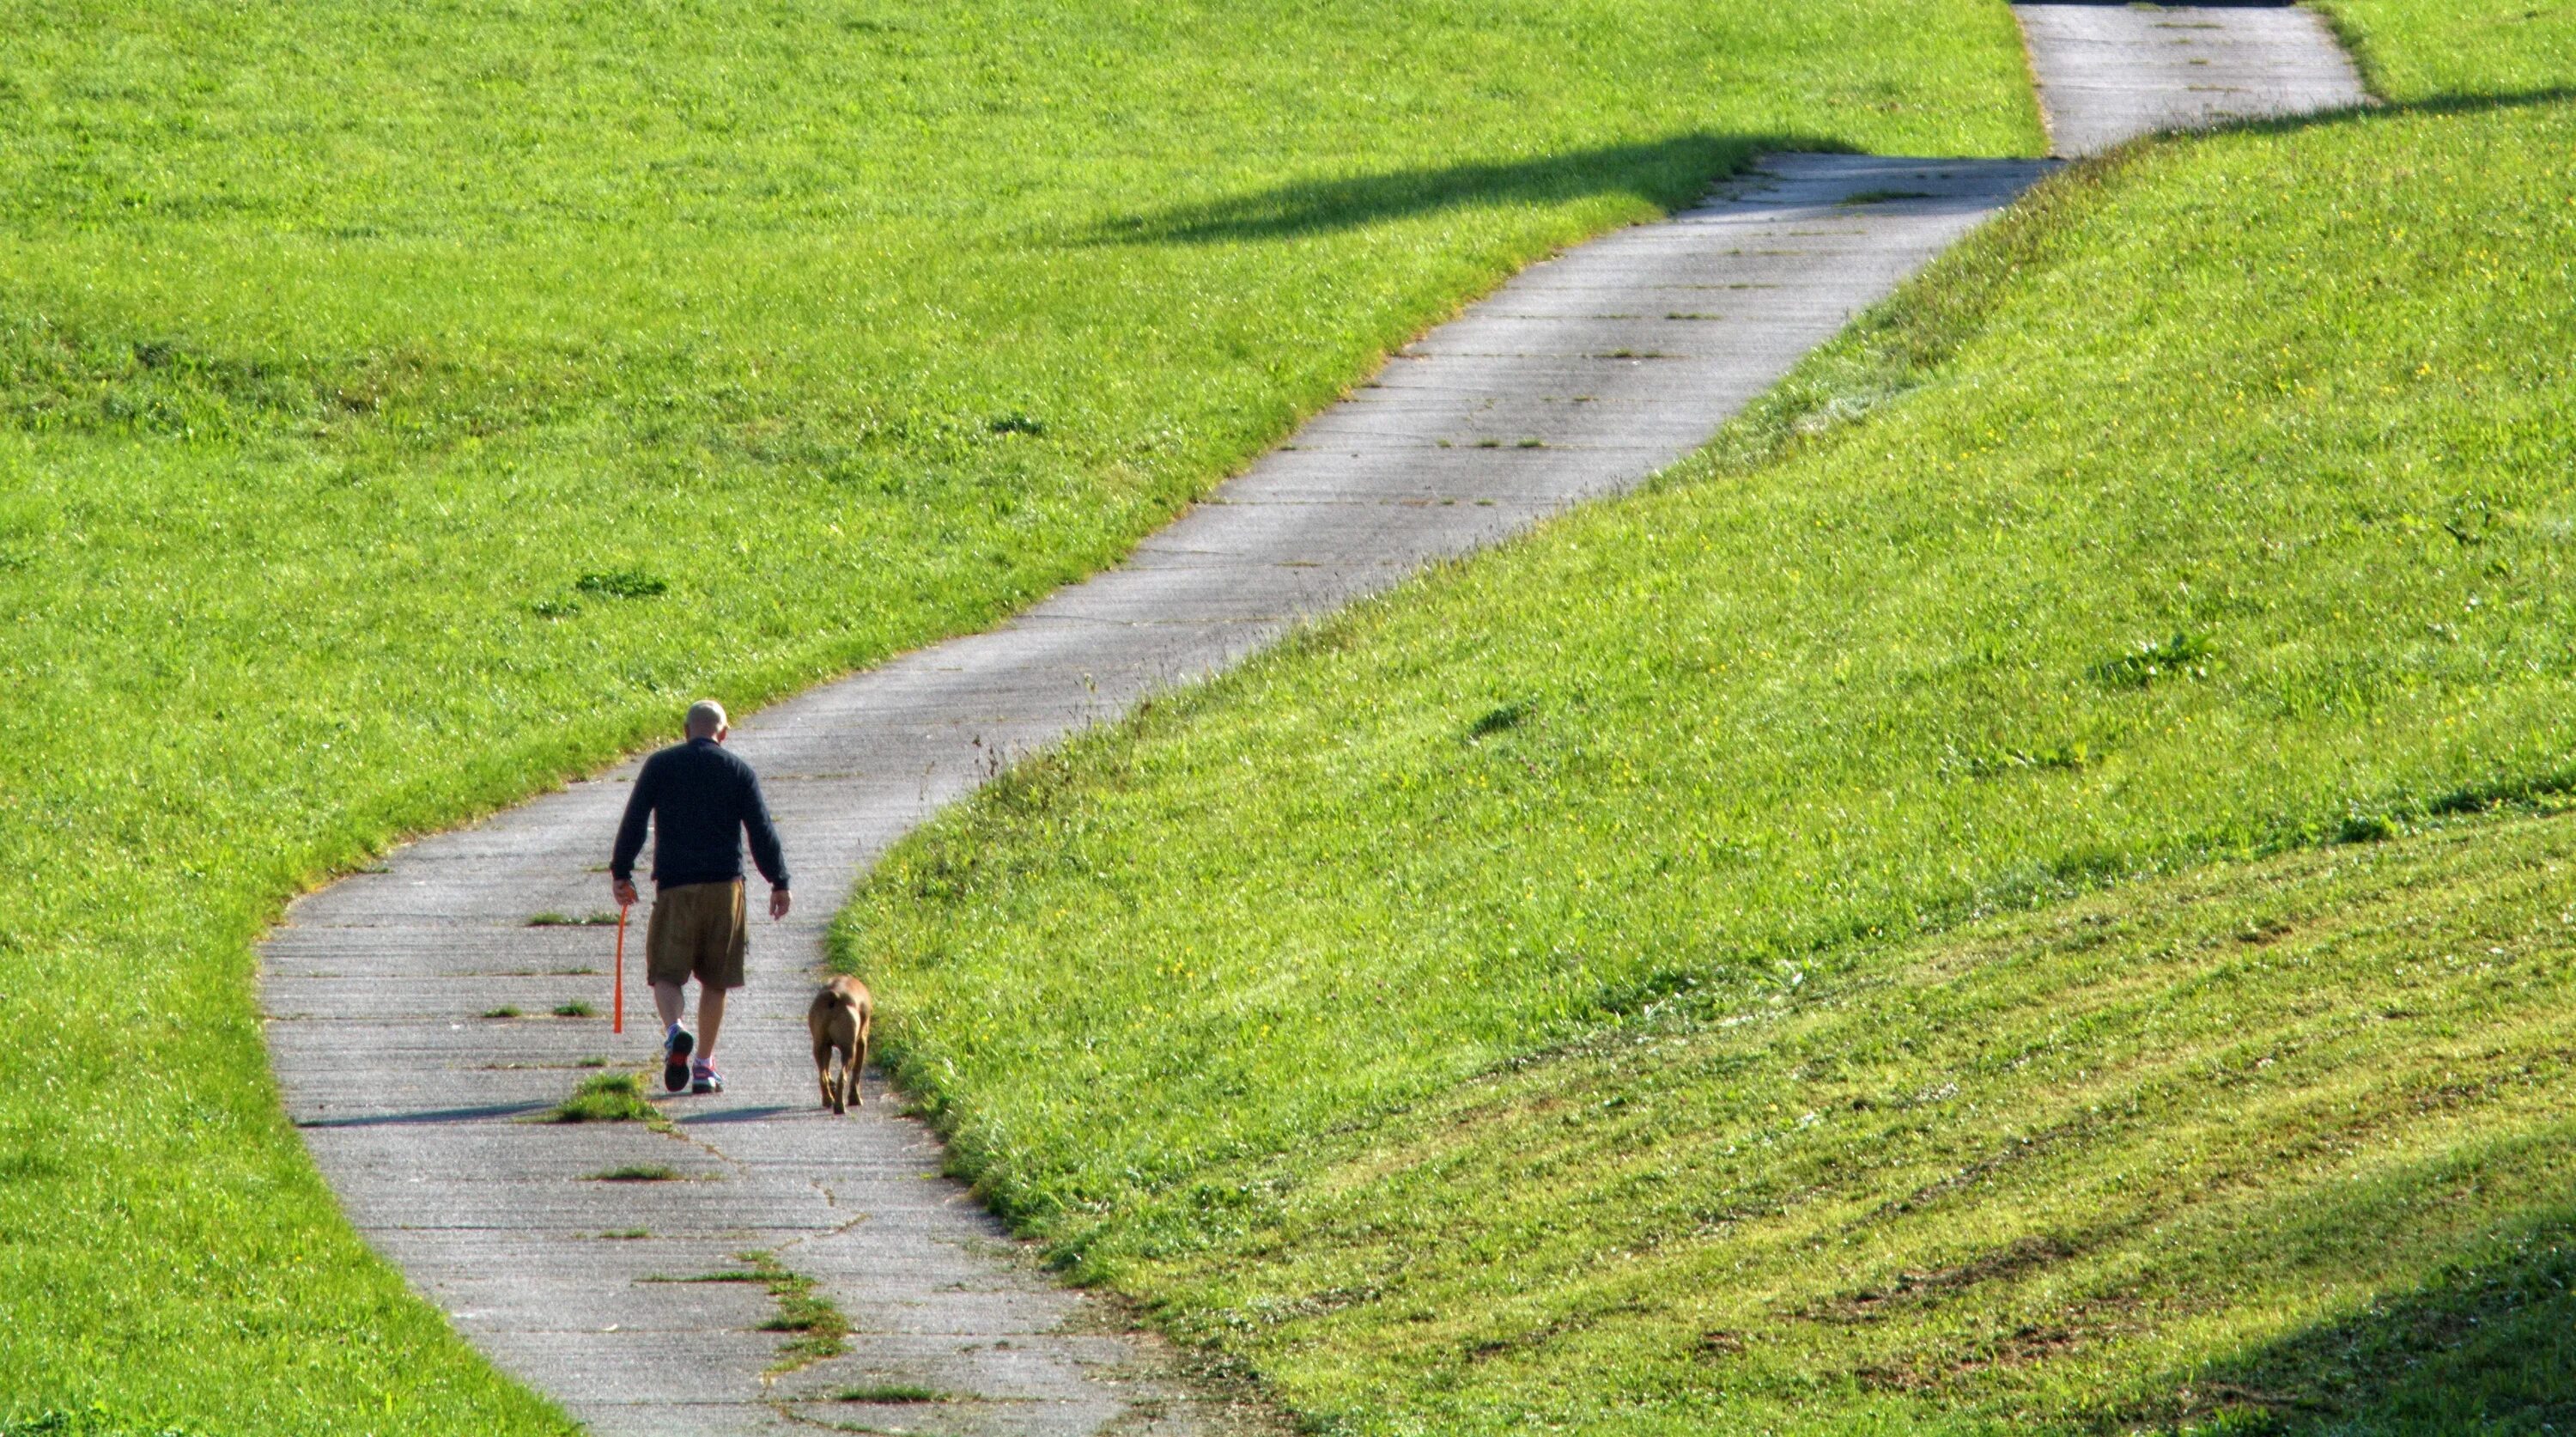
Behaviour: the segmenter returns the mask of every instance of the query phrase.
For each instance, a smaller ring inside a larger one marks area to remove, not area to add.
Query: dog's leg
[[[822,1106],[838,1111],[830,1065],[835,1049],[826,1036],[818,1036],[814,1039],[813,1056],[817,1070]]]
[[[852,1106],[863,1106],[864,1100],[861,1084],[861,1075],[867,1063],[872,1023],[872,1010],[861,1009],[856,1026],[855,1052],[847,1074],[847,1085]]]

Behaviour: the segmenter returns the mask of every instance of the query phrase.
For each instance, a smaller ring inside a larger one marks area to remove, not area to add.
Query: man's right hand
[[[638,901],[638,894],[635,886],[630,879],[612,878],[612,890],[615,900],[621,908],[630,907]]]

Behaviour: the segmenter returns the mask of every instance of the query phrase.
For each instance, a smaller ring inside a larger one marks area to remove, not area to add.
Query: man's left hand
[[[791,899],[790,890],[785,887],[773,887],[771,895],[769,909],[773,921],[781,920],[788,915],[791,907]]]

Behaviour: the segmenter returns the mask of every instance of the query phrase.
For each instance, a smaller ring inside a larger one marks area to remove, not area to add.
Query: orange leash
[[[620,904],[615,949],[612,1032],[622,1035],[624,1015],[624,975],[623,952],[628,909],[630,905]]]

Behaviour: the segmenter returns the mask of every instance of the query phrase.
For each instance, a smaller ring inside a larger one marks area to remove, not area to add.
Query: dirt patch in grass
[[[1814,1321],[1845,1324],[1881,1321],[1899,1308],[1932,1306],[1946,1297],[1986,1283],[2012,1281],[2035,1270],[2073,1258],[2081,1251],[2075,1244],[2053,1235],[2022,1237],[2003,1248],[1954,1266],[1899,1274],[1888,1286],[1854,1290],[1805,1307],[1797,1314]]]

